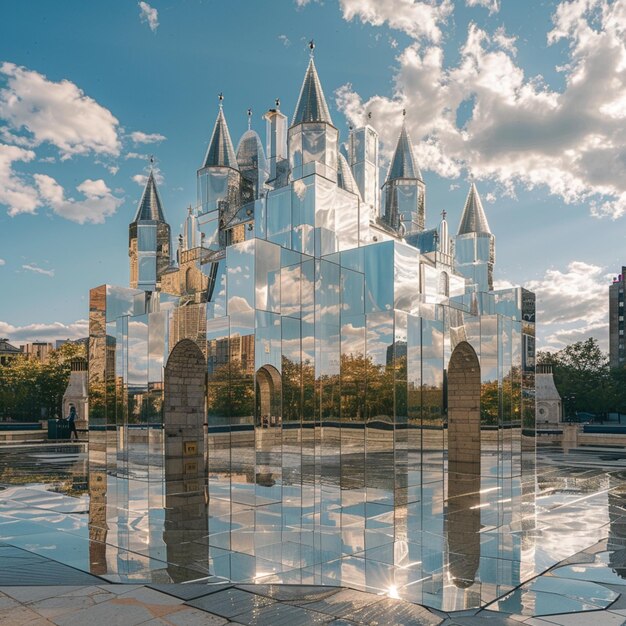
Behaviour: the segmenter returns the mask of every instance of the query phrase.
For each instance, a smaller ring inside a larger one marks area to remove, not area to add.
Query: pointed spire
[[[215,166],[230,167],[234,169],[238,169],[235,153],[223,110],[223,94],[219,93],[219,110],[211,138],[204,161],[203,167]]]
[[[151,168],[142,197],[139,203],[134,222],[149,220],[165,222],[165,219],[159,195],[157,189],[153,169]],[[152,157],[150,162],[153,163]]]
[[[403,117],[403,122],[394,155],[392,159],[387,180],[402,179],[414,179],[423,180],[422,175],[415,158],[411,141],[406,127],[405,118]],[[403,110],[403,116],[405,115],[405,110]]]
[[[361,194],[347,161],[343,153],[339,152],[337,164],[338,164],[338,176],[337,181],[339,187],[353,193],[358,196],[361,201]]]
[[[490,230],[480,197],[475,184],[472,180],[465,204],[457,235],[461,235],[471,233],[484,233],[491,234]]]
[[[292,126],[296,124],[310,122],[326,122],[332,125],[332,121],[319,79],[313,57],[311,56],[302,86],[295,112],[292,122]]]

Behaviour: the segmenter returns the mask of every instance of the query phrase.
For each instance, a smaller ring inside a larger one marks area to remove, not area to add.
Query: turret
[[[476,185],[472,181],[463,211],[455,243],[455,258],[458,271],[470,280],[470,290],[484,292],[493,290],[493,270],[495,262],[495,237],[490,231],[488,223]]]
[[[217,249],[223,245],[219,233],[228,225],[240,204],[240,198],[241,176],[232,142],[222,107],[223,97],[220,93],[220,104],[217,118],[202,167],[197,171],[198,191],[198,225],[200,232],[204,234],[204,246],[210,248]]]
[[[348,156],[350,166],[364,203],[370,209],[370,220],[376,220],[380,215],[380,196],[378,159],[379,143],[378,133],[369,124],[350,131]]]
[[[313,173],[318,173],[332,180],[336,180],[337,171],[338,132],[333,124],[314,63],[313,55],[314,43],[310,42],[311,58],[305,75],[292,123],[288,133],[288,144],[291,179],[295,180]]]
[[[270,109],[264,116],[266,123],[266,151],[268,163],[269,177],[268,182],[275,188],[286,184],[286,176],[288,169],[288,149],[287,151],[288,118],[280,110],[280,101],[277,97],[275,104],[276,108]]]
[[[267,165],[261,141],[257,133],[251,127],[251,116],[252,112],[250,108],[248,111],[248,130],[244,133],[239,142],[236,155],[238,165],[242,180],[242,197],[241,199],[242,205],[260,198],[264,194],[265,184],[268,178]]]
[[[170,228],[165,219],[153,172],[151,169],[134,219],[129,226],[130,287],[150,291],[159,291],[161,276],[170,266]]]
[[[425,185],[414,154],[412,145],[404,119],[386,180],[383,186],[384,208],[381,219],[387,226],[396,231],[402,236],[416,233],[424,230],[425,218]]]

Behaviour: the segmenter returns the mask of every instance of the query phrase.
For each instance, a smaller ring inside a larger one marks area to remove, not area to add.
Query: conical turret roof
[[[483,208],[481,200],[474,182],[472,182],[470,188],[465,204],[457,235],[473,233],[484,233],[491,234],[487,219]]]
[[[141,199],[139,203],[134,222],[149,220],[166,222],[164,215],[160,198],[157,189],[153,171],[150,171]]]
[[[235,153],[230,135],[222,107],[220,107],[204,161],[203,167],[217,166],[222,167],[230,167],[234,169],[238,169]]]
[[[300,123],[313,122],[326,122],[332,125],[332,121],[319,79],[313,58],[311,58],[305,75],[292,123],[292,126]]]
[[[414,179],[423,180],[422,175],[418,166],[415,158],[411,141],[406,128],[406,124],[403,122],[396,148],[390,167],[387,180],[402,179]]]

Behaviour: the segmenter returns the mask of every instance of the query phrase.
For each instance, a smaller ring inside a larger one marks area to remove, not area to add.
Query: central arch
[[[165,512],[164,541],[167,547],[168,572],[173,582],[188,580],[191,572],[186,568],[198,560],[205,561],[208,557],[205,546],[194,541],[205,537],[208,532],[208,522],[205,491],[206,461],[205,452],[206,360],[198,345],[189,339],[184,339],[175,345],[170,354],[164,371],[164,444]]]
[[[281,391],[281,376],[278,370],[272,365],[264,365],[258,369],[256,373],[257,397],[257,425],[263,427],[279,426],[282,420]]]
[[[448,440],[448,470],[446,532],[448,543],[449,575],[457,588],[467,588],[474,583],[480,560],[480,487],[481,453],[480,405],[481,385],[480,362],[470,343],[462,342],[456,346],[451,356],[447,372]]]

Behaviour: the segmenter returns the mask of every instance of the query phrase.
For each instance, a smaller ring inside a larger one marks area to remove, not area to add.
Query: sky
[[[247,108],[252,107],[253,128],[264,136],[263,114],[279,96],[282,110],[291,116],[308,61],[308,40],[316,40],[316,64],[335,125],[346,140],[349,125],[361,125],[369,112],[380,135],[384,169],[397,138],[403,111],[427,187],[426,226],[434,228],[445,208],[452,233],[456,232],[470,179],[476,181],[496,243],[496,286],[521,284],[537,293],[538,347],[553,350],[593,335],[606,351],[608,343],[608,286],[626,262],[626,0],[274,0],[270,2],[195,0],[120,1],[111,3],[29,1],[0,3],[0,336],[16,342],[78,338],[88,334],[88,289],[104,283],[128,285],[128,229],[142,192],[150,155],[154,155],[165,212],[175,238],[189,205],[195,203],[195,175],[206,149],[218,109],[218,93],[224,93],[224,109],[235,145],[247,126]]]

